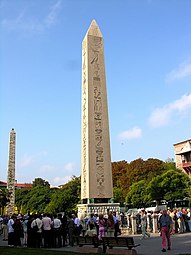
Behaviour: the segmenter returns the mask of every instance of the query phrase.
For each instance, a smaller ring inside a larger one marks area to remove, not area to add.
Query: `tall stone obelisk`
[[[78,205],[78,213],[85,214],[92,212],[101,212],[105,210],[113,195],[112,169],[111,168],[110,142],[107,95],[106,86],[105,66],[104,61],[104,43],[102,34],[95,20],[93,20],[86,34],[82,44],[82,115],[81,138],[81,194],[82,206]]]
[[[13,127],[10,133],[9,148],[8,171],[7,186],[8,191],[8,195],[9,201],[6,208],[6,212],[8,215],[12,215],[14,213],[15,201],[15,159],[16,141],[16,133],[14,130],[14,128]]]

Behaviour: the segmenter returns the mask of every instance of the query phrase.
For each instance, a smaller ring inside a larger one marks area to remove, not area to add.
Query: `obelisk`
[[[12,215],[14,213],[15,201],[15,159],[16,141],[16,133],[14,130],[14,128],[13,127],[10,133],[9,148],[8,169],[8,176],[7,181],[8,197],[9,201],[6,207],[6,212],[8,215]]]
[[[112,169],[111,168],[110,141],[108,111],[105,68],[104,59],[104,43],[102,34],[95,20],[93,20],[86,34],[82,44],[82,113],[81,136],[81,196],[82,204],[86,205],[86,211],[91,212],[90,208],[95,207],[100,211],[99,204],[105,205],[106,207],[113,195]]]

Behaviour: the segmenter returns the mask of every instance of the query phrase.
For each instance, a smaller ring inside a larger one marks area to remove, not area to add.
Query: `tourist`
[[[67,236],[68,232],[67,225],[67,217],[65,213],[64,213],[63,217],[61,219],[61,224],[62,222],[61,227],[61,232],[63,239],[63,247],[65,247],[67,242]]]
[[[40,219],[40,215],[35,213],[34,218],[31,224],[31,229],[33,232],[33,236],[34,240],[33,245],[34,248],[41,248],[42,246],[42,220]]]
[[[147,237],[150,237],[150,235],[147,231],[147,217],[146,213],[144,209],[142,209],[141,212],[141,219],[140,217],[141,223],[141,227],[142,235],[141,239],[143,239]]]
[[[82,228],[81,233],[82,237],[83,235],[84,237],[87,230],[86,222],[84,217],[82,216],[81,215],[80,222],[81,228]]]
[[[21,246],[21,238],[23,238],[23,234],[22,221],[22,216],[20,213],[16,218],[14,224],[14,241],[15,239],[14,244],[16,246]]]
[[[60,248],[62,244],[61,237],[61,224],[62,224],[60,219],[56,216],[58,215],[54,215],[53,224],[52,223],[53,227],[53,247],[56,248],[56,247]]]
[[[52,221],[48,214],[46,213],[45,213],[43,218],[42,219],[43,234],[44,236],[44,248],[51,248],[52,240],[51,241],[51,236],[52,232],[51,231]]]
[[[28,221],[27,224],[27,247],[33,247],[33,239],[34,239],[33,235],[33,231],[31,229],[31,224],[34,219],[34,215],[29,215]]]
[[[91,214],[87,221],[87,225],[90,230],[93,230],[95,228],[96,220],[96,216],[95,218],[94,214]]]
[[[9,220],[8,223],[8,246],[14,246],[15,242],[14,229],[15,217],[16,216],[12,215]]]
[[[72,214],[70,212],[69,217],[67,224],[68,234],[69,242],[69,246],[67,247],[73,247],[74,244],[73,235],[75,227],[75,225]]]
[[[80,226],[80,220],[77,216],[76,214],[71,215],[73,216],[73,219],[75,224],[75,228],[74,235],[79,236],[81,232],[82,228],[82,226]]]
[[[2,224],[3,230],[3,241],[7,241],[8,239],[8,225],[7,225],[9,220],[9,216],[6,214],[3,218]]]
[[[110,237],[114,237],[115,227],[114,219],[112,213],[109,213],[107,221],[107,236]]]
[[[0,216],[0,236],[3,232],[3,224],[2,226],[3,219],[1,215]]]
[[[23,230],[23,246],[26,247],[27,247],[27,241],[28,237],[27,230],[27,225],[29,217],[28,215],[24,215],[22,224]]]
[[[114,236],[117,237],[119,235],[121,235],[120,222],[120,218],[118,217],[117,216],[116,212],[113,212],[113,216],[114,222],[115,226],[114,224],[115,229]]]
[[[168,210],[164,209],[162,214],[159,219],[159,228],[161,232],[162,238],[162,252],[166,252],[166,239],[167,239],[167,244],[168,248],[167,249],[170,250],[171,250],[171,246],[170,235],[173,225],[173,223],[171,218],[167,213],[167,211]]]
[[[105,231],[106,221],[103,216],[103,214],[99,214],[99,218],[98,222],[99,226],[99,232],[98,239],[101,240],[103,239],[101,238],[105,236]]]
[[[187,212],[187,220],[190,233],[191,231],[191,216],[190,218],[191,214],[190,216],[190,210],[188,207]]]

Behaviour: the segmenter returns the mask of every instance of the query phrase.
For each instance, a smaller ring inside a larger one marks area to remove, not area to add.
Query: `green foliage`
[[[50,186],[49,182],[44,180],[41,178],[35,178],[35,181],[34,179],[32,186],[33,184],[33,187],[39,186],[50,187]]]
[[[1,212],[4,212],[4,208],[6,207],[8,200],[8,190],[4,188],[2,189],[0,189],[0,206]]]
[[[116,162],[112,163],[113,181],[113,186],[121,188],[124,197],[126,197],[130,189],[131,185],[142,180],[144,180],[147,182],[151,181],[152,179],[153,178],[165,172],[167,167],[164,162],[158,159],[154,159],[152,158],[145,160],[144,160],[140,158],[128,163],[125,161]]]
[[[135,183],[130,187],[130,191],[129,191],[127,196],[126,199],[126,203],[129,204],[133,204],[134,207],[139,207],[137,208],[144,207],[146,198],[145,190],[146,192],[147,183],[143,180],[140,181]]]
[[[37,185],[37,186],[32,187],[32,189],[25,190],[19,191],[21,190],[16,190],[16,204],[18,209],[22,210],[22,212],[26,213],[29,211],[35,213],[37,212],[40,213],[44,212],[44,210],[47,205],[50,201],[52,193],[56,191],[50,189],[49,187]]]
[[[119,187],[114,187],[113,190],[113,195],[114,203],[120,203],[120,207],[121,205],[123,208],[124,205],[125,197],[124,197],[122,189]]]
[[[26,213],[29,211],[32,213],[37,213],[35,212],[41,213],[46,212],[51,213],[55,213],[63,211],[65,212],[76,211],[76,206],[78,202],[79,204],[80,198],[80,177],[73,176],[71,180],[67,184],[63,185],[62,189],[51,189],[43,179],[38,178],[33,181],[34,186],[30,189],[24,189],[16,190],[16,205],[19,212]]]
[[[58,212],[62,212],[62,211],[67,213],[77,211],[77,204],[78,204],[80,200],[80,196],[81,184],[80,177],[73,176],[71,180],[66,184],[52,196],[51,201],[47,206],[46,209],[46,211],[53,213]]]

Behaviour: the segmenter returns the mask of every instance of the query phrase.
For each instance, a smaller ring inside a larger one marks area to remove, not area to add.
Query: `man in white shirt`
[[[58,248],[56,247],[60,248],[62,243],[61,236],[61,224],[62,224],[60,219],[56,216],[58,215],[54,215],[53,224],[53,232],[54,244],[54,248]]]
[[[9,220],[7,226],[8,224],[8,246],[14,246],[14,240],[15,242],[14,237],[14,229],[13,227],[15,218],[13,214]]]
[[[31,229],[33,229],[36,225],[38,228],[38,230],[34,233],[33,234],[34,241],[33,244],[34,248],[40,248],[42,245],[42,222],[40,218],[40,215],[39,214],[35,214],[34,217],[34,219],[31,224]]]
[[[50,217],[49,218],[48,214],[45,213],[43,218],[42,219],[43,232],[44,236],[44,248],[51,248],[51,231],[52,221]]]

